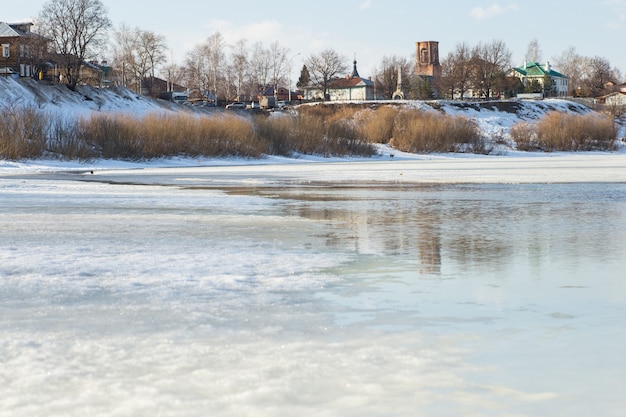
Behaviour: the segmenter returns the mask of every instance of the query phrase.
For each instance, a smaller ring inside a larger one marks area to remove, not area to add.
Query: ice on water
[[[626,365],[623,334],[625,291],[623,276],[626,248],[626,199],[624,155],[589,157],[587,170],[576,156],[537,161],[492,159],[273,165],[35,175],[0,178],[0,416],[62,415],[67,416],[265,416],[288,415],[347,416],[455,416],[622,415],[626,407],[621,390]]]

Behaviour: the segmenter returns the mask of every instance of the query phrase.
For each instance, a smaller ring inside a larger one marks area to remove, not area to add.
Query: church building
[[[328,95],[327,99],[331,101],[369,100],[375,100],[374,87],[374,83],[372,80],[360,77],[357,68],[356,58],[353,62],[353,67],[352,72],[344,77],[334,79],[330,83],[328,89]],[[322,93],[319,87],[314,86],[304,88],[304,98],[307,100],[322,100]]]

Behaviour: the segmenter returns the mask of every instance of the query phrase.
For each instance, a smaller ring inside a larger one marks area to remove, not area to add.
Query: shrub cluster
[[[259,157],[264,154],[289,155],[294,152],[327,156],[338,155],[374,155],[376,151],[371,144],[358,139],[353,125],[341,117],[328,117],[322,113],[290,115],[244,117],[236,114],[222,113],[212,115],[170,114],[152,114],[140,117],[119,114],[97,115],[81,119],[52,116],[35,108],[4,109],[0,114],[0,122],[3,127],[0,133],[0,159],[34,159],[46,156],[67,159],[89,160],[95,158],[136,160],[175,156],[208,157]]]
[[[40,157],[46,149],[46,144],[48,119],[39,110],[34,107],[5,107],[0,110],[0,157],[7,159],[36,158]]]
[[[293,116],[261,117],[255,121],[258,141],[268,144],[267,148],[272,154],[287,155],[294,152],[327,156],[346,156],[353,155],[370,156],[376,153],[375,148],[370,144],[358,138],[357,132],[350,120],[341,118],[328,117],[322,113],[315,111],[310,113],[306,111]]]
[[[100,115],[79,121],[80,135],[83,141],[90,144],[94,150],[94,156],[110,159],[151,159],[160,157],[183,156],[233,156],[258,157],[263,151],[254,140],[253,130],[249,121],[234,115],[226,115],[211,118],[184,114],[152,114],[140,118],[121,115]]]
[[[533,151],[539,150],[547,152],[560,151],[615,150],[617,131],[612,117],[596,114],[578,115],[556,112],[550,112],[535,124],[527,123],[518,123],[511,128],[511,137],[516,142],[518,150]]]
[[[399,150],[416,153],[449,152],[467,152],[486,153],[485,142],[476,123],[468,118],[460,116],[451,116],[437,112],[414,109],[403,109],[397,106],[389,105],[363,110],[354,108],[348,105],[344,106],[332,106],[316,105],[307,113],[323,115],[327,124],[339,123],[345,129],[349,129],[357,137],[371,143],[388,143]],[[344,136],[350,136],[345,131]]]
[[[489,153],[476,122],[465,117],[445,115],[439,112],[402,108],[390,105],[377,106],[331,105],[300,106],[296,114],[284,114],[245,116],[224,112],[211,115],[175,114],[152,114],[141,117],[117,114],[97,115],[82,119],[54,116],[32,107],[0,109],[0,159],[33,159],[45,157],[86,160],[97,158],[136,160],[175,156],[206,157],[258,157],[264,154],[289,155],[295,152],[328,156],[372,155],[376,153],[373,143],[387,143],[400,150],[413,153],[456,152]],[[520,150],[564,151],[569,150],[613,150],[616,145],[616,131],[612,118],[592,114],[584,116],[554,112],[547,115],[536,124],[520,123],[511,128],[511,135]]]
[[[446,115],[418,110],[400,112],[396,118],[393,131],[393,145],[402,151],[418,153],[445,152],[464,152],[487,153],[484,141],[480,134],[480,130],[474,121],[466,117]]]

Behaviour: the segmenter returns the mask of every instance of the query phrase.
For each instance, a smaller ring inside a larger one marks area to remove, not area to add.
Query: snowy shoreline
[[[177,158],[138,162],[98,160],[87,163],[49,160],[33,161],[0,161],[0,177],[16,177],[62,173],[84,174],[73,178],[100,181],[125,181],[159,183],[194,184],[202,181],[225,184],[313,183],[397,183],[401,184],[420,183],[564,183],[587,182],[626,182],[626,153],[565,153],[541,154],[520,152],[505,156],[493,156],[458,154],[442,155],[419,155],[396,153],[392,156],[387,151],[380,156],[369,158],[319,158],[315,157],[287,158],[270,156],[262,159],[212,158]]]

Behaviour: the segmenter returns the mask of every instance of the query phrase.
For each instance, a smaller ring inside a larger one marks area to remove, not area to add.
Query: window
[[[7,58],[10,56],[10,48],[9,50],[10,45],[8,44],[2,44],[2,57]]]

